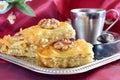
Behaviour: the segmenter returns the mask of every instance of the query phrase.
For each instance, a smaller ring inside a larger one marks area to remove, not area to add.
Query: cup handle
[[[110,10],[106,11],[106,13],[111,12],[115,12],[117,15],[118,16],[114,22],[112,22],[112,24],[103,32],[106,32],[118,21],[120,16],[118,15],[120,15],[118,11],[114,9],[108,9]],[[107,23],[111,23],[110,22],[106,20]]]

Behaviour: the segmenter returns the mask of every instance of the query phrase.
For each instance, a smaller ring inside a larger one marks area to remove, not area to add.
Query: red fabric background
[[[0,15],[0,37],[2,37],[5,35],[9,34],[13,35],[14,33],[18,32],[20,28],[25,28],[34,25],[36,25],[40,19],[45,18],[55,18],[63,21],[70,17],[70,10],[74,8],[101,8],[107,10],[111,9],[115,9],[119,11],[120,13],[120,0],[33,0],[32,2],[28,2],[29,5],[33,8],[36,15],[36,17],[32,17],[25,15],[22,13],[17,9],[15,7],[8,12],[8,13]],[[106,65],[88,72],[81,74],[73,75],[67,76],[69,75],[61,76],[56,76],[46,75],[35,73],[31,71],[27,70],[23,68],[10,63],[3,60],[0,60],[0,79],[3,80],[120,80],[119,73],[120,75],[120,60],[117,61]],[[17,17],[14,24],[11,25],[8,21],[7,19],[6,19],[10,12],[12,12],[12,10]],[[120,33],[120,19],[110,30],[115,32]],[[113,14],[109,14],[108,13],[107,18],[111,18],[114,20],[116,17],[117,16]],[[109,25],[105,25],[105,29],[107,26]]]

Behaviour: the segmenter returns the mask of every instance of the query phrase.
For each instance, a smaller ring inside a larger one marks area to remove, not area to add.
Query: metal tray
[[[35,61],[37,60],[33,58],[19,57],[9,56],[1,53],[0,56],[0,58],[15,64],[23,67],[32,71],[45,74],[58,75],[63,75],[76,74],[86,72],[90,70],[94,69],[109,63],[117,60],[120,59],[120,40],[118,40],[111,43],[107,43],[103,44],[94,45],[93,52],[94,50],[95,56],[94,54],[95,57],[93,62],[79,67],[71,68],[47,68],[43,66],[38,66]]]

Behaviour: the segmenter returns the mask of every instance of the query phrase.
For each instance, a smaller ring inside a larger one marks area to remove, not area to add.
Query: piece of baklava
[[[37,26],[33,26],[31,27],[20,31],[19,34],[24,36],[24,38],[32,44],[35,44],[39,46],[45,46],[57,41],[65,38],[75,38],[75,31],[69,23],[65,22],[59,22],[58,20],[54,19],[42,19],[38,24]]]
[[[84,65],[89,63],[93,61],[94,56],[93,49],[92,51],[93,46],[89,43],[83,40],[77,39],[79,40],[73,41],[72,41],[68,39],[64,39],[59,41],[58,41],[53,44],[49,46],[39,48],[37,52],[37,58],[40,62],[41,64],[41,61],[43,65],[47,67],[56,68],[61,68],[76,67]]]

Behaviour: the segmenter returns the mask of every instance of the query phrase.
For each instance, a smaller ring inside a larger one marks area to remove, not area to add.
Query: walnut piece
[[[74,44],[73,41],[72,41],[69,39],[63,39],[61,40],[60,40],[54,43],[53,45],[55,49],[62,50],[66,50],[72,47],[73,47]]]
[[[57,28],[60,23],[59,21],[53,18],[51,19],[43,19],[37,24],[41,27],[47,29],[53,29]]]

